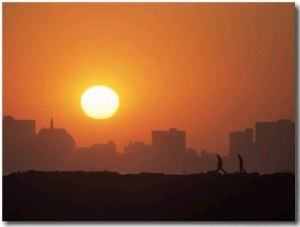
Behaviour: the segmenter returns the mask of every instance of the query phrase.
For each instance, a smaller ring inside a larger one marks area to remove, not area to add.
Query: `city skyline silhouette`
[[[2,158],[3,198],[3,221],[286,221],[295,222],[296,212],[296,117],[296,84],[298,80],[296,69],[296,24],[297,15],[295,3],[210,3],[206,2],[170,3],[139,2],[125,3],[42,3],[4,2],[2,6],[3,58]]]
[[[48,128],[43,127],[36,134],[35,125],[35,120],[18,120],[10,116],[3,116],[3,158],[4,173],[33,170],[84,171],[82,170],[104,171],[109,170],[124,173],[159,172],[178,174],[189,174],[209,171],[213,169],[214,156],[217,155],[218,160],[217,171],[221,170],[226,174],[223,165],[232,172],[245,172],[243,159],[246,159],[247,169],[253,172],[267,173],[282,172],[288,172],[295,173],[295,122],[280,119],[276,122],[255,122],[255,130],[248,128],[244,131],[229,132],[229,141],[230,147],[229,154],[221,158],[218,154],[204,150],[198,151],[186,145],[186,132],[171,128],[167,131],[153,129],[150,144],[140,141],[129,142],[122,152],[118,152],[114,140],[106,143],[97,143],[87,147],[77,147],[76,142],[66,129],[55,127],[53,118],[51,117]],[[239,160],[239,167],[237,167],[237,156]],[[223,164],[222,158],[226,161]]]
[[[229,132],[230,152],[228,156],[221,156],[203,150],[200,157],[194,149],[186,147],[186,132],[172,128],[167,131],[152,131],[151,145],[141,141],[130,142],[125,148],[123,153],[118,153],[114,142],[100,143],[87,147],[75,147],[76,142],[65,128],[56,128],[52,116],[48,126],[35,133],[35,120],[19,120],[9,116],[3,116],[3,221],[259,221],[295,221],[295,122],[281,119],[275,122],[256,122],[254,129],[248,127],[245,131]]]

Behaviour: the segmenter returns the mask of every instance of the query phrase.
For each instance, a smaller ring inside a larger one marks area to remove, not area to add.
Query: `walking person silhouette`
[[[245,172],[243,173],[247,173],[245,169],[243,167],[243,160],[242,156],[238,154],[239,162],[239,167],[240,173]]]
[[[221,158],[218,154],[216,155],[218,159],[217,167],[217,171],[218,173],[221,169],[225,175],[226,172],[227,173],[223,168],[223,163]]]

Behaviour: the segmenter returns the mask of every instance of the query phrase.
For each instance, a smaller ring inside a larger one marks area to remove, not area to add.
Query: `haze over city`
[[[4,2],[2,6],[3,24],[3,57],[2,176],[3,192],[2,199],[3,221],[149,221],[257,221],[296,222],[296,150],[295,87],[296,13],[295,3],[70,3],[14,3]]]
[[[279,119],[295,120],[295,3],[278,4],[274,3],[263,4],[259,3],[213,4],[206,3],[168,4],[140,3],[96,4],[82,3],[78,4],[22,3],[3,3],[3,116],[11,115],[16,119],[35,119],[37,133],[41,128],[49,125],[49,120],[52,116],[57,126],[65,128],[74,138],[78,147],[88,146],[113,140],[116,144],[118,152],[122,152],[128,141],[144,141],[150,145],[152,130],[166,130],[176,128],[187,132],[187,147],[194,148],[198,153],[202,150],[223,155],[229,155],[229,132],[243,130],[254,127],[255,122],[275,122]],[[99,120],[87,116],[80,105],[81,95],[89,88],[96,85],[104,85],[115,91],[119,98],[119,108],[112,117]]]

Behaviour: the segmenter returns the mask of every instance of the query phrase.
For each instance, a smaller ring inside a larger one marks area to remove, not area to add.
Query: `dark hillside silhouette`
[[[143,173],[139,174],[127,174],[123,175],[111,172],[44,172],[31,171],[22,173],[14,173],[3,177],[3,221],[15,221],[19,220],[28,221],[105,221],[139,221],[175,221],[184,220],[219,221],[295,221],[295,175],[288,173],[278,173],[270,175],[248,174],[229,174],[223,175],[218,173],[210,174],[172,175]]]

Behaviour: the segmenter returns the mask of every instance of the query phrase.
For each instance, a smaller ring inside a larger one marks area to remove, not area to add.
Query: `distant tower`
[[[50,129],[54,129],[54,125],[52,117],[51,118],[50,125]]]

